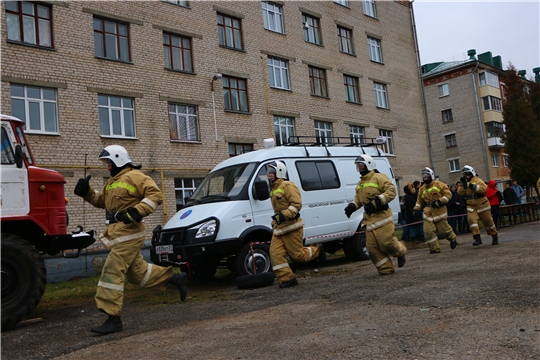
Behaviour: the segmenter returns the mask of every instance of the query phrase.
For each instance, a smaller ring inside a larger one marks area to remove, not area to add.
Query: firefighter
[[[405,256],[407,249],[404,243],[399,241],[394,235],[394,219],[392,211],[388,205],[396,196],[396,188],[387,176],[378,172],[374,161],[372,157],[368,155],[362,155],[355,159],[357,170],[361,176],[356,189],[355,199],[345,209],[345,214],[349,219],[353,212],[364,206],[364,222],[366,226],[366,233],[367,249],[370,257],[373,263],[381,275],[388,275],[394,273],[394,268],[390,256],[397,257],[398,261],[398,267],[403,267],[405,263]]]
[[[429,246],[430,254],[440,253],[440,246],[438,238],[438,234],[444,235],[446,239],[450,241],[450,245],[452,250],[457,247],[456,235],[447,220],[448,215],[446,206],[452,197],[452,193],[446,184],[435,179],[434,172],[429,167],[423,169],[421,174],[423,183],[419,191],[416,204],[414,208],[414,216],[419,219],[422,217],[421,210],[423,210],[423,217],[424,221],[423,225],[426,242]]]
[[[99,156],[100,160],[105,163],[111,176],[100,191],[94,190],[89,183],[91,176],[80,178],[73,192],[97,208],[104,208],[112,215],[109,220],[109,224],[99,238],[105,249],[109,251],[101,273],[95,297],[97,308],[108,315],[108,319],[100,326],[91,328],[91,331],[103,335],[124,330],[120,318],[123,301],[125,277],[130,283],[147,288],[168,283],[176,286],[180,292],[181,301],[185,300],[187,294],[186,273],[173,274],[172,267],[163,267],[147,263],[141,254],[141,250],[144,245],[146,227],[142,219],[153,213],[162,202],[162,194],[156,183],[148,176],[140,171],[141,165],[133,165],[126,149],[118,145],[111,145],[104,148]]]
[[[479,217],[486,229],[487,234],[492,236],[492,245],[498,245],[498,233],[492,218],[490,204],[485,194],[487,187],[485,183],[478,177],[473,167],[466,164],[462,170],[463,177],[460,178],[461,183],[458,189],[458,193],[466,199],[468,215],[468,222],[473,235],[474,241],[473,246],[478,246],[482,244],[478,222]]]
[[[302,201],[299,189],[293,182],[286,180],[286,167],[284,163],[276,160],[274,164],[269,164],[267,172],[271,185],[271,202],[274,212],[272,219],[272,226],[273,232],[270,247],[270,257],[273,269],[281,288],[286,288],[298,285],[298,282],[290,267],[287,257],[288,255],[293,261],[300,262],[307,262],[318,259],[321,264],[325,263],[326,255],[322,245],[314,245],[307,247],[303,247],[303,228],[304,224],[303,220],[300,216],[300,212],[302,205]]]

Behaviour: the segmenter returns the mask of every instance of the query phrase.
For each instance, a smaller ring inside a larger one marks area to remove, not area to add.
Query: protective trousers
[[[303,228],[299,228],[279,236],[273,235],[270,246],[270,258],[274,273],[280,284],[296,278],[290,267],[287,257],[288,254],[292,261],[305,263],[317,258],[319,255],[319,250],[318,246],[303,247]]]
[[[485,228],[488,235],[496,235],[497,233],[496,227],[493,221],[491,213],[491,209],[489,205],[487,207],[480,209],[473,209],[468,207],[468,222],[473,236],[475,235],[479,235],[480,231],[478,223],[479,217],[482,222]]]
[[[407,251],[405,244],[397,239],[394,235],[394,224],[390,222],[382,226],[370,231],[366,231],[366,240],[367,248],[370,258],[380,274],[385,275],[394,273],[394,267],[390,258],[390,256],[397,257],[403,256]]]
[[[119,243],[112,247],[104,265],[98,285],[95,297],[97,308],[112,316],[120,316],[123,302],[125,277],[131,283],[140,287],[148,288],[161,284],[166,283],[172,278],[172,267],[163,267],[147,263],[143,258],[140,252],[144,244],[144,237],[138,240],[123,242]]]
[[[440,245],[438,239],[438,234],[443,235],[448,241],[452,242],[456,240],[456,236],[452,228],[448,223],[449,222],[445,219],[435,222],[431,222],[424,219],[424,230],[426,242],[429,246],[430,252],[435,252],[440,253]]]

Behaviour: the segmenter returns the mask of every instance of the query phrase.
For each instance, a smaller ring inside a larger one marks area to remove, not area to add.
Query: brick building
[[[39,166],[60,170],[66,178],[71,223],[102,230],[105,212],[93,208],[71,193],[75,183],[85,172],[92,175],[92,183],[96,188],[108,174],[97,158],[101,149],[111,143],[126,147],[133,161],[154,178],[165,194],[165,204],[147,220],[149,229],[166,221],[214,165],[230,156],[263,147],[263,139],[273,137],[281,144],[289,135],[329,137],[388,137],[387,147],[396,176],[401,183],[419,179],[421,169],[430,163],[412,7],[408,1],[240,1],[78,1],[2,2],[1,112],[19,117],[27,122],[26,130]]]

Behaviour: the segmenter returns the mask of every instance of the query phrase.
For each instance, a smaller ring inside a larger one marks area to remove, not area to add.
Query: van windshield
[[[197,188],[189,200],[187,205],[193,205],[196,203],[203,203],[221,201],[240,200],[247,199],[247,191],[245,189],[257,164],[252,163],[240,164],[218,170],[209,174]]]

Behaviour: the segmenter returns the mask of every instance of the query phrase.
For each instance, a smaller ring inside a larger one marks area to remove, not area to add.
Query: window
[[[223,89],[225,110],[236,111],[249,112],[247,89],[247,80],[223,75],[222,79]]]
[[[47,47],[53,47],[52,40],[52,27],[51,23],[52,17],[52,7],[44,4],[22,1],[5,1],[6,22],[7,34],[7,39],[23,43]]]
[[[195,179],[187,178],[174,178],[174,183],[176,199],[176,211],[180,210],[186,203],[186,201],[191,197],[195,190],[202,182],[203,178],[193,178]]]
[[[344,75],[343,78],[344,82],[345,96],[347,102],[357,103],[358,104],[360,103],[360,99],[358,82],[358,78],[346,75]]]
[[[449,159],[448,161],[449,165],[449,169],[450,173],[455,172],[459,172],[460,170],[459,159]]]
[[[197,115],[197,107],[192,105],[180,104],[169,104],[170,136],[171,140],[199,141],[199,137]]]
[[[219,40],[219,44],[226,47],[243,50],[241,21],[239,19],[222,14],[217,13],[217,20]]]
[[[30,86],[17,85],[11,84],[10,89],[11,95],[12,115],[26,122],[25,131],[36,133],[58,133],[57,106],[57,92],[55,89],[34,87]]]
[[[107,20],[95,17],[94,20],[94,28],[95,56],[115,60],[130,61],[129,30],[129,25],[111,20]]]
[[[445,135],[445,139],[446,147],[453,147],[457,146],[457,143],[455,134],[448,134],[450,135]]]
[[[328,144],[332,144],[333,143],[332,136],[332,124],[328,122],[319,121],[315,121],[315,134],[318,143]]]
[[[507,155],[503,155],[503,161],[504,167],[508,168],[509,166],[508,160],[508,156]]]
[[[236,156],[245,153],[252,151],[253,151],[253,145],[251,144],[230,143],[229,143],[229,153],[230,157]]]
[[[270,82],[270,87],[282,89],[290,90],[288,62],[289,61],[272,57],[268,56],[268,71]]]
[[[354,126],[350,125],[349,128],[351,143],[357,144],[361,144],[365,141],[363,141],[365,135],[364,134],[364,127]]]
[[[388,108],[388,101],[387,96],[386,85],[384,84],[374,82],[374,87],[376,102],[376,106],[380,108]]]
[[[348,7],[349,7],[349,1],[347,0],[334,0],[334,2],[343,6]]]
[[[493,96],[486,96],[482,98],[484,109],[486,111],[491,110],[498,111],[502,111],[502,103],[500,99]]]
[[[488,85],[499,88],[499,79],[497,74],[488,71],[484,71],[484,72],[479,73],[479,76],[480,86]]]
[[[304,31],[304,41],[312,43],[319,45],[323,44],[322,43],[321,36],[320,23],[319,19],[306,14],[302,14],[302,18]]]
[[[162,0],[162,1],[178,5],[185,7],[188,7],[188,1],[182,0]]]
[[[282,145],[287,143],[290,136],[295,136],[294,127],[294,119],[289,117],[281,116],[274,116],[274,131],[277,145]]]
[[[363,0],[363,4],[364,14],[371,17],[375,18],[377,17],[376,12],[375,4],[375,0]]]
[[[163,46],[165,67],[169,69],[180,70],[182,71],[193,72],[192,43],[191,39],[189,38],[166,33],[163,33]]]
[[[338,34],[339,48],[341,52],[353,55],[354,53],[352,37],[352,31],[349,29],[339,26],[337,28]]]
[[[442,118],[442,122],[445,123],[452,122],[453,120],[452,114],[452,110],[451,109],[441,110]]]
[[[382,63],[381,42],[379,39],[368,37],[368,43],[370,60],[376,62]]]
[[[15,157],[14,150],[13,150],[11,142],[4,127],[1,127],[1,164],[4,165],[15,164]]]
[[[497,154],[491,154],[492,166],[493,167],[498,167],[500,166],[499,161],[499,155]]]
[[[379,135],[385,137],[387,142],[383,145],[383,149],[386,153],[390,154],[394,154],[393,137],[393,132],[389,130],[387,130],[379,129]]]
[[[282,10],[282,6],[269,2],[262,1],[262,12],[263,16],[264,28],[268,30],[280,33],[284,33],[283,20]]]
[[[328,189],[335,189],[340,187],[339,177],[332,161],[297,161],[296,165],[303,190],[308,191]]]
[[[98,107],[100,123],[100,135],[105,136],[135,138],[134,100],[131,98],[127,98],[116,96],[100,95],[98,97]]]
[[[439,92],[439,97],[441,97],[449,95],[449,85],[447,84],[443,84],[438,86]]]
[[[326,70],[313,67],[309,66],[310,87],[311,95],[315,96],[328,97],[327,85],[326,74]]]
[[[487,136],[488,138],[495,137],[499,137],[499,138],[503,137],[504,133],[504,126],[501,122],[492,121],[486,123],[486,130]]]

